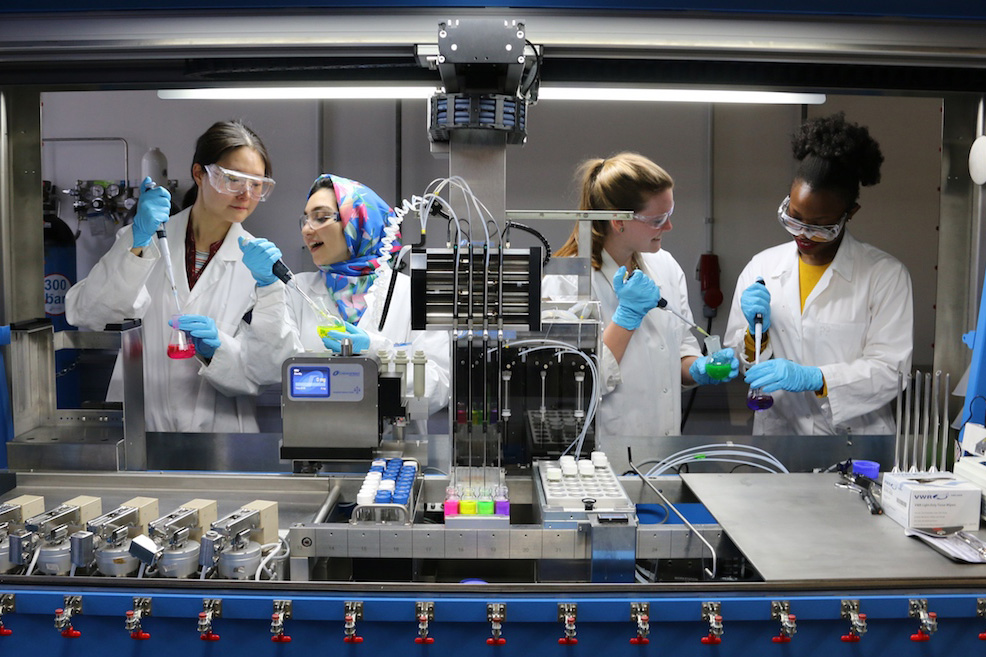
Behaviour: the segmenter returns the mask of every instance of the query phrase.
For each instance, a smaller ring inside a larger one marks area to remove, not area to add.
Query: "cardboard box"
[[[883,474],[882,503],[885,514],[906,528],[928,529],[933,528],[960,527],[964,530],[978,530],[980,521],[982,491],[975,485],[956,479],[951,472],[933,473],[887,473]]]

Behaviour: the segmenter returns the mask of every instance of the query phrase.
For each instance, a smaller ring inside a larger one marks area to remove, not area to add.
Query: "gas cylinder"
[[[77,281],[76,258],[76,238],[71,229],[57,214],[56,194],[50,181],[43,181],[44,267],[44,301],[46,317],[51,319],[55,331],[76,329],[67,323],[65,316],[65,297],[69,288]],[[59,350],[55,354],[57,408],[78,408],[80,404],[78,362],[78,352],[74,350]]]

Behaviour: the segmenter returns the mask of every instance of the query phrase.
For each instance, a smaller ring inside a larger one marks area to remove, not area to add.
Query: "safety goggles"
[[[324,210],[320,210],[316,209],[310,213],[303,213],[299,218],[299,224],[302,230],[308,225],[316,230],[327,224],[341,221],[341,216],[339,212]]]
[[[264,201],[270,195],[276,183],[272,178],[244,173],[236,170],[227,169],[214,163],[205,166],[211,184],[216,191],[223,194],[240,195],[246,192],[253,200]]]
[[[787,213],[791,196],[787,196],[778,208],[778,222],[793,236],[803,236],[811,241],[822,242],[830,242],[836,239],[844,228],[849,212],[847,211],[841,216],[837,223],[829,225],[812,225],[804,223],[792,217]]]
[[[671,217],[674,211],[674,202],[668,212],[658,215],[649,216],[635,213],[632,216],[634,220],[640,221],[646,224],[653,229],[658,229],[664,226]]]

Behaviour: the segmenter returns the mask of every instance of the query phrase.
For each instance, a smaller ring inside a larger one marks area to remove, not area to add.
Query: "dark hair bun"
[[[847,122],[843,111],[833,115],[810,120],[801,125],[795,133],[792,143],[795,158],[800,161],[811,155],[828,161],[832,166],[852,175],[863,186],[874,185],[880,181],[880,167],[884,159],[878,143],[871,137],[867,128],[854,123]]]

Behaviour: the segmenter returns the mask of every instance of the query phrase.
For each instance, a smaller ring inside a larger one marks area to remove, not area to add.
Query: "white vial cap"
[[[578,473],[578,468],[577,464],[573,461],[565,461],[561,466],[562,474],[565,476],[576,476]]]
[[[560,467],[552,466],[547,468],[546,474],[549,481],[557,481],[561,480],[562,476],[562,470]]]
[[[395,480],[382,480],[380,483],[379,489],[385,491],[393,491],[395,487]]]
[[[558,461],[559,465],[563,465],[568,462],[571,463],[575,463],[575,457],[571,455],[566,454],[559,457]]]
[[[595,467],[591,461],[586,459],[578,461],[578,471],[580,475],[585,476],[593,476],[595,472]]]
[[[375,493],[368,493],[360,492],[357,496],[356,500],[358,505],[368,505],[373,504],[375,497]]]

